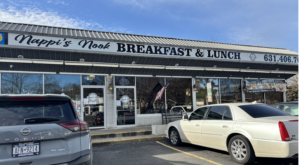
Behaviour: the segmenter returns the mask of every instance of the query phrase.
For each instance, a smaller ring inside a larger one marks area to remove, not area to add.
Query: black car
[[[291,115],[298,116],[298,101],[293,101],[295,102],[286,102],[278,103],[270,105],[271,106],[278,109]]]

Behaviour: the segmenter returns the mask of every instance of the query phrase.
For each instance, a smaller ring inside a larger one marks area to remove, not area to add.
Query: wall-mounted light
[[[198,87],[197,85],[193,85],[193,91],[197,91]]]
[[[111,92],[113,89],[113,84],[111,82],[108,86],[108,88]]]

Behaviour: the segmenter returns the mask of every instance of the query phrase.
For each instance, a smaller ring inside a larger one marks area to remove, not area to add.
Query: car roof
[[[0,94],[0,99],[6,99],[14,97],[19,97],[17,98],[24,97],[45,97],[45,99],[57,99],[61,100],[60,99],[64,100],[67,99],[71,99],[70,97],[66,95],[54,94]]]

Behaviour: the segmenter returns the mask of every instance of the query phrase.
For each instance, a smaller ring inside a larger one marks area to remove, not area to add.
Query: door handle
[[[223,125],[223,128],[228,128],[228,125]]]
[[[198,127],[201,125],[197,124],[195,125]]]

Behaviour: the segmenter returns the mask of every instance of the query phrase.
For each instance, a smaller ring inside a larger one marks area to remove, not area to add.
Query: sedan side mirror
[[[184,120],[188,119],[188,115],[186,114],[184,114],[182,118]]]

